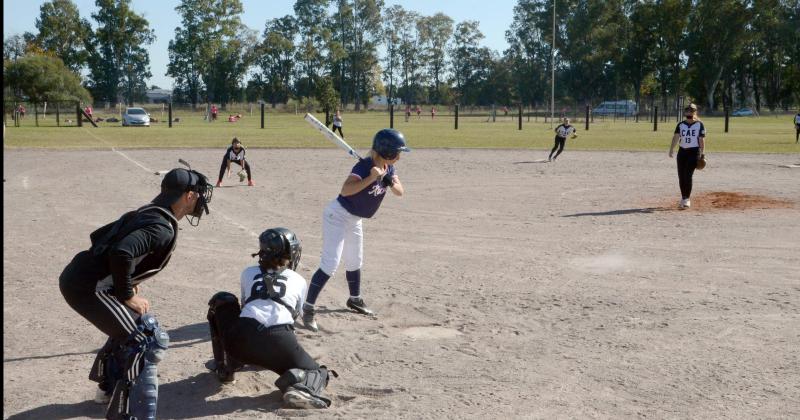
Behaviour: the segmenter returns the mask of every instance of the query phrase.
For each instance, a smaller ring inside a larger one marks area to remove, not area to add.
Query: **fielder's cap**
[[[190,191],[191,187],[197,184],[200,180],[196,174],[184,168],[175,168],[167,173],[164,177],[161,184],[161,193],[152,200],[154,204],[165,207],[169,207],[174,203],[186,192]]]
[[[696,112],[698,108],[697,107],[694,103],[691,103],[686,106],[685,110],[690,110]]]

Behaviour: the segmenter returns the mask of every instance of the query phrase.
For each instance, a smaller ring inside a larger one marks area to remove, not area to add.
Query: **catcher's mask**
[[[153,201],[154,204],[164,207],[169,207],[180,199],[184,193],[191,191],[198,193],[198,197],[193,211],[185,216],[192,226],[197,226],[203,213],[209,214],[208,202],[209,204],[214,191],[206,176],[199,172],[194,170],[181,168],[175,168],[166,174],[161,184],[161,192]]]
[[[302,247],[300,241],[292,231],[286,228],[279,227],[265,230],[259,237],[259,252],[252,256],[259,256],[259,263],[276,259],[285,260],[289,260],[288,267],[295,271],[300,260],[302,251]]]

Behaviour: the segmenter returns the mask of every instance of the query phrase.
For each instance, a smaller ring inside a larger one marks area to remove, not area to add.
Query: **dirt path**
[[[364,298],[380,313],[375,321],[345,311],[347,288],[342,271],[331,280],[319,300],[321,334],[299,331],[301,343],[320,361],[341,374],[329,386],[335,405],[325,412],[282,411],[273,373],[251,369],[237,375],[237,384],[221,387],[203,365],[212,357],[205,315],[207,299],[218,290],[238,291],[238,273],[251,262],[260,230],[278,225],[292,228],[303,241],[302,275],[309,279],[320,258],[322,208],[336,195],[353,162],[337,150],[252,150],[248,151],[257,187],[247,188],[230,178],[225,188],[215,189],[211,215],[196,229],[183,222],[178,248],[167,270],[145,283],[143,292],[161,322],[168,327],[173,344],[160,368],[159,418],[269,418],[294,416],[366,418],[584,418],[588,417],[727,418],[797,418],[800,414],[800,235],[800,170],[778,167],[798,161],[795,155],[714,154],[713,166],[696,175],[694,209],[679,212],[676,169],[665,153],[565,152],[556,163],[536,163],[547,153],[487,150],[417,150],[404,156],[397,169],[408,193],[404,199],[387,198],[376,218],[365,222]],[[88,245],[89,231],[154,198],[161,178],[145,171],[172,168],[180,156],[214,179],[223,150],[140,150],[115,152],[5,150],[4,155],[4,417],[18,419],[101,418],[104,410],[90,401],[95,386],[85,378],[103,336],[69,308],[57,290],[57,277],[70,258]],[[781,205],[723,209],[709,203],[716,198],[731,199],[729,193],[756,195]]]

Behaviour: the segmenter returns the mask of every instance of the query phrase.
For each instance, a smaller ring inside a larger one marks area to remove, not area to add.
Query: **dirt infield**
[[[196,229],[183,222],[178,247],[168,268],[144,284],[143,294],[173,340],[160,372],[159,418],[270,418],[300,416],[318,418],[800,418],[800,235],[800,170],[778,167],[796,161],[796,155],[715,154],[714,166],[696,174],[692,209],[679,212],[676,166],[664,153],[565,152],[556,163],[541,163],[547,152],[488,150],[417,150],[404,156],[397,168],[408,194],[403,198],[388,197],[376,217],[365,222],[364,295],[380,316],[373,320],[346,311],[347,286],[340,270],[319,297],[321,333],[298,332],[302,344],[316,359],[340,372],[328,387],[335,404],[324,413],[282,410],[274,373],[250,369],[238,374],[236,384],[223,386],[203,367],[212,355],[205,315],[208,298],[218,290],[238,291],[238,278],[257,246],[257,234],[266,227],[287,226],[303,240],[302,274],[309,279],[319,260],[322,209],[337,193],[353,162],[338,150],[248,150],[256,185],[250,189],[232,178],[214,193],[210,214]],[[154,198],[161,178],[152,172],[175,167],[180,156],[214,179],[224,150],[52,151],[4,150],[4,417],[16,419],[101,418],[104,410],[91,402],[95,387],[86,377],[103,336],[69,308],[57,290],[57,277],[72,255],[88,246],[88,234],[95,228]]]

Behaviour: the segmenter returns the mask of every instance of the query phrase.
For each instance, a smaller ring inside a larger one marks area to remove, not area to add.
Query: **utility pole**
[[[553,0],[553,23],[552,34],[551,57],[551,111],[550,128],[554,127],[553,126],[554,112],[554,72],[555,44],[556,40],[555,36],[556,18],[556,0]]]

